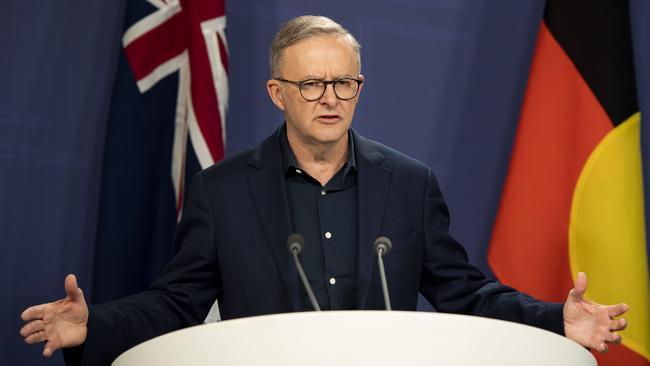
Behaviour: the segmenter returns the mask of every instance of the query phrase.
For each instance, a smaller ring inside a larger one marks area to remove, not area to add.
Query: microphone
[[[383,294],[386,310],[391,311],[391,307],[386,277],[383,260],[383,256],[388,254],[392,247],[392,243],[390,239],[384,236],[380,236],[374,241],[373,248],[376,255],[377,255]]]
[[[305,288],[311,303],[315,311],[321,311],[320,307],[314,295],[311,287],[308,281],[302,266],[299,260],[298,256],[302,251],[304,247],[304,239],[302,235],[297,233],[293,233],[288,236],[287,241],[287,249],[293,256],[295,264],[304,287]]]

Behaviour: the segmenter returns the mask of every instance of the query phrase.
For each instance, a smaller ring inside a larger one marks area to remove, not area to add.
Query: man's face
[[[332,85],[328,85],[324,95],[316,101],[308,101],[303,98],[297,85],[281,82],[274,80],[269,80],[267,87],[274,104],[284,112],[287,124],[287,134],[295,141],[307,145],[332,145],[346,140],[347,133],[352,121],[359,94],[349,100],[339,100],[334,93]],[[331,36],[318,36],[302,40],[284,50],[280,59],[277,77],[294,81],[302,81],[308,79],[333,80],[344,78],[364,78],[358,74],[359,70],[357,54],[350,44],[343,37]]]

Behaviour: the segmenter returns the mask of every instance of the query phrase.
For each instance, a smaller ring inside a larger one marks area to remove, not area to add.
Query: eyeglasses
[[[315,101],[320,99],[325,93],[327,85],[333,85],[334,92],[337,98],[341,100],[350,100],[356,96],[363,81],[359,79],[349,78],[343,78],[335,80],[327,80],[309,79],[301,81],[293,81],[280,78],[274,78],[274,80],[293,84],[298,86],[301,96],[308,101]]]

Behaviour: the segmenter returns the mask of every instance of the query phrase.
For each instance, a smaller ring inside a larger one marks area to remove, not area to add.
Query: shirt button
[[[326,191],[325,190],[321,190],[320,194],[323,196],[326,195]]]
[[[325,234],[325,238],[330,239],[332,236],[331,232],[326,232]]]
[[[332,276],[329,280],[329,282],[331,285],[335,285],[336,281],[337,280],[333,277]]]
[[[295,172],[299,174],[303,173],[302,172],[300,169],[296,169]]]

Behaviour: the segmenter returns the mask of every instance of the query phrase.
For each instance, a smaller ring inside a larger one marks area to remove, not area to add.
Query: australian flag
[[[182,214],[184,191],[194,173],[213,164],[224,157],[225,123],[228,102],[226,22],[224,0],[129,0],[126,5],[125,22],[120,59],[113,91],[103,162],[99,217],[92,289],[92,302],[99,302],[127,295],[145,289],[158,274],[174,253],[172,241],[177,222]]]

